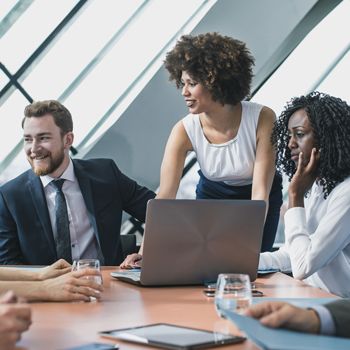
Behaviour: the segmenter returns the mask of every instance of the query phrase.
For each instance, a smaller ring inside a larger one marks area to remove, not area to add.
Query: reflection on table
[[[113,279],[109,274],[116,269],[112,267],[103,268],[103,275],[105,291],[101,302],[83,303],[31,303],[33,314],[33,323],[29,331],[25,333],[18,345],[18,349],[46,350],[51,349],[63,349],[91,342],[114,342],[98,336],[98,331],[164,322],[179,325],[217,331],[225,331],[228,326],[228,322],[220,319],[215,310],[213,298],[205,297],[202,286],[182,287],[140,287]],[[263,292],[266,297],[297,298],[329,298],[333,295],[319,289],[308,286],[299,281],[280,273],[276,273],[256,279],[255,287]],[[237,350],[246,349],[259,349],[256,345],[248,340],[243,343],[236,345],[226,346]],[[121,349],[137,349],[142,347],[135,344],[118,341]],[[228,330],[237,334],[241,334],[237,328],[232,325]]]

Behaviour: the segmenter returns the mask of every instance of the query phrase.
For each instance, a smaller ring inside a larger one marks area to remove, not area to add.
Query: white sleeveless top
[[[226,143],[220,144],[213,144],[209,143],[204,134],[200,122],[199,115],[188,114],[182,121],[195,153],[201,170],[204,176],[208,179],[214,181],[222,181],[229,185],[240,186],[252,184],[253,172],[256,154],[256,135],[260,112],[263,106],[252,102],[242,101],[242,115],[240,125],[236,137]]]

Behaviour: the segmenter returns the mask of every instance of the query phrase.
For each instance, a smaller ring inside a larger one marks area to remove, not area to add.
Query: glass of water
[[[215,295],[215,306],[218,313],[220,317],[225,318],[224,313],[226,311],[232,311],[238,313],[242,313],[251,305],[252,301],[252,296],[250,280],[249,276],[245,274],[220,274],[218,277]]]
[[[97,259],[81,259],[74,263],[77,271],[85,269],[92,269],[100,271],[100,261]],[[102,276],[101,275],[97,276],[88,276],[82,277],[88,279],[93,280],[98,284],[102,284]],[[92,301],[96,301],[96,298],[92,297],[90,297],[91,302]]]

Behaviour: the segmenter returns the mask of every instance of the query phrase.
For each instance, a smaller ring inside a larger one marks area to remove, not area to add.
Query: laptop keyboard
[[[111,275],[113,277],[119,278],[118,277],[126,278],[130,279],[134,281],[140,281],[140,277],[141,271],[139,270],[135,271],[122,271],[112,272]]]

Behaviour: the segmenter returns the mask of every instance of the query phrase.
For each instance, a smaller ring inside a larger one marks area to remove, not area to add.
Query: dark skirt
[[[196,199],[251,199],[252,185],[240,186],[232,186],[228,185],[223,182],[212,181],[207,179],[199,169],[200,180],[196,188]],[[282,176],[277,173],[274,178],[269,197],[269,207],[264,227],[261,252],[267,251],[271,251],[275,238],[280,215],[280,208],[282,204]]]

